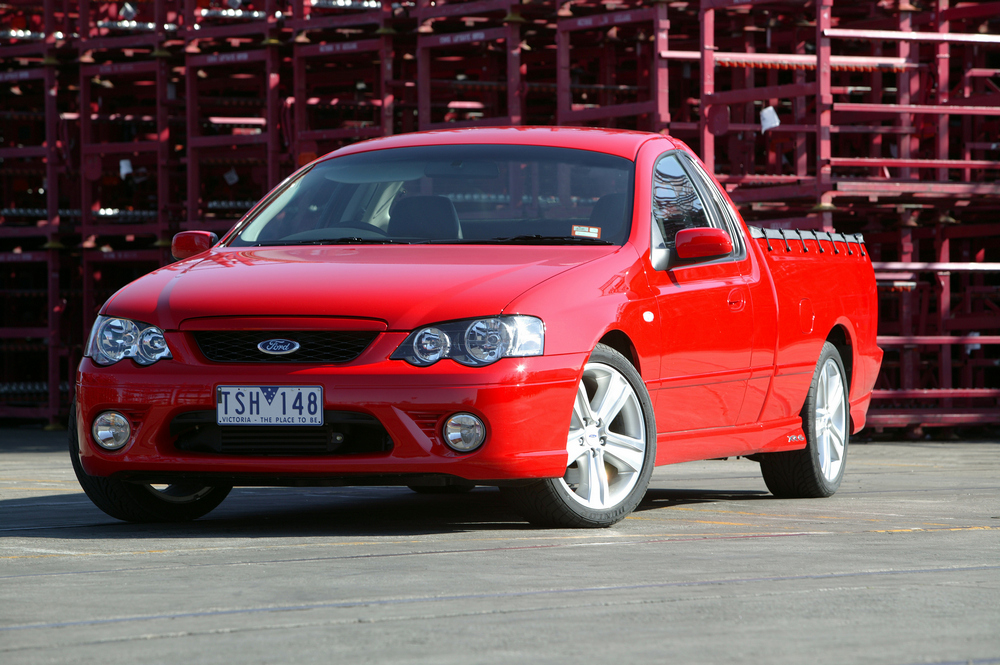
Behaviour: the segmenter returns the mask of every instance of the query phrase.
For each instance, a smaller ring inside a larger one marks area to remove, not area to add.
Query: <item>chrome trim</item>
[[[300,344],[292,340],[278,338],[262,341],[257,346],[258,350],[269,355],[285,355],[293,353],[300,349]]]

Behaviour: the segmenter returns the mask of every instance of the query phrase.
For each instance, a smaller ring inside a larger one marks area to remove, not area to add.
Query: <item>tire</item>
[[[844,473],[850,433],[848,390],[843,362],[835,346],[827,341],[823,346],[801,415],[807,444],[802,450],[763,454],[759,456],[762,475],[766,485],[774,496],[784,498],[821,498],[833,495],[840,486]]]
[[[464,494],[472,491],[476,485],[467,485],[424,486],[412,485],[406,486],[415,493],[427,495],[453,495]]]
[[[123,521],[141,523],[190,521],[203,516],[218,506],[231,491],[232,486],[205,486],[198,484],[173,484],[160,489],[149,484],[127,482],[115,479],[88,475],[83,468],[79,458],[79,445],[74,404],[71,408],[69,422],[69,451],[74,471],[81,486],[88,497],[97,507],[110,516]]]
[[[652,405],[642,379],[630,362],[612,348],[599,343],[585,366],[573,408],[567,440],[568,464],[564,477],[547,479],[521,486],[501,487],[501,491],[513,508],[532,523],[539,526],[578,528],[608,527],[622,520],[634,510],[644,496],[654,466],[656,434]]]

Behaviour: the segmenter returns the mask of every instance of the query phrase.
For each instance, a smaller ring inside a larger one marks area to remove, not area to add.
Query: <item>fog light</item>
[[[131,434],[131,428],[127,419],[120,413],[109,411],[100,414],[95,420],[92,427],[92,433],[95,440],[101,447],[107,450],[118,450],[127,444]]]
[[[485,439],[486,431],[484,423],[476,416],[466,413],[460,413],[452,416],[448,419],[443,428],[444,437],[448,446],[459,452],[470,452],[481,446]]]

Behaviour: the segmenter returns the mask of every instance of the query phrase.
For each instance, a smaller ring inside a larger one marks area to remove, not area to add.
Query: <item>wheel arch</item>
[[[641,376],[643,375],[639,359],[639,355],[632,340],[627,333],[617,329],[613,329],[605,333],[599,341],[599,343],[604,344],[612,348],[626,358]]]
[[[831,331],[825,340],[834,345],[840,355],[846,374],[846,378],[848,389],[848,405],[849,431],[855,431],[855,417],[850,406],[850,398],[854,389],[854,346],[850,335],[846,327],[838,323]]]
[[[854,360],[854,347],[849,333],[843,325],[837,323],[827,336],[826,340],[835,346],[841,357],[847,375],[848,393],[850,394],[853,388]]]

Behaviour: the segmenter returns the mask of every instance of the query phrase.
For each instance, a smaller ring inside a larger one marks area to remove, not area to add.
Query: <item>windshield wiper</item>
[[[375,239],[355,237],[342,237],[339,238],[299,240],[275,241],[265,241],[250,245],[253,247],[280,246],[317,245],[360,244],[412,244],[407,241],[403,241],[390,239]]]
[[[595,238],[575,236],[555,236],[533,235],[520,235],[511,237],[498,237],[482,241],[472,241],[475,242],[483,242],[491,244],[527,244],[550,245],[575,244],[614,245],[611,241]]]
[[[447,244],[474,245],[479,244],[496,245],[500,244],[521,245],[571,245],[575,244],[588,245],[614,245],[615,243],[603,239],[569,236],[520,235],[511,237],[499,237],[479,239],[431,239],[414,241],[410,244]]]

